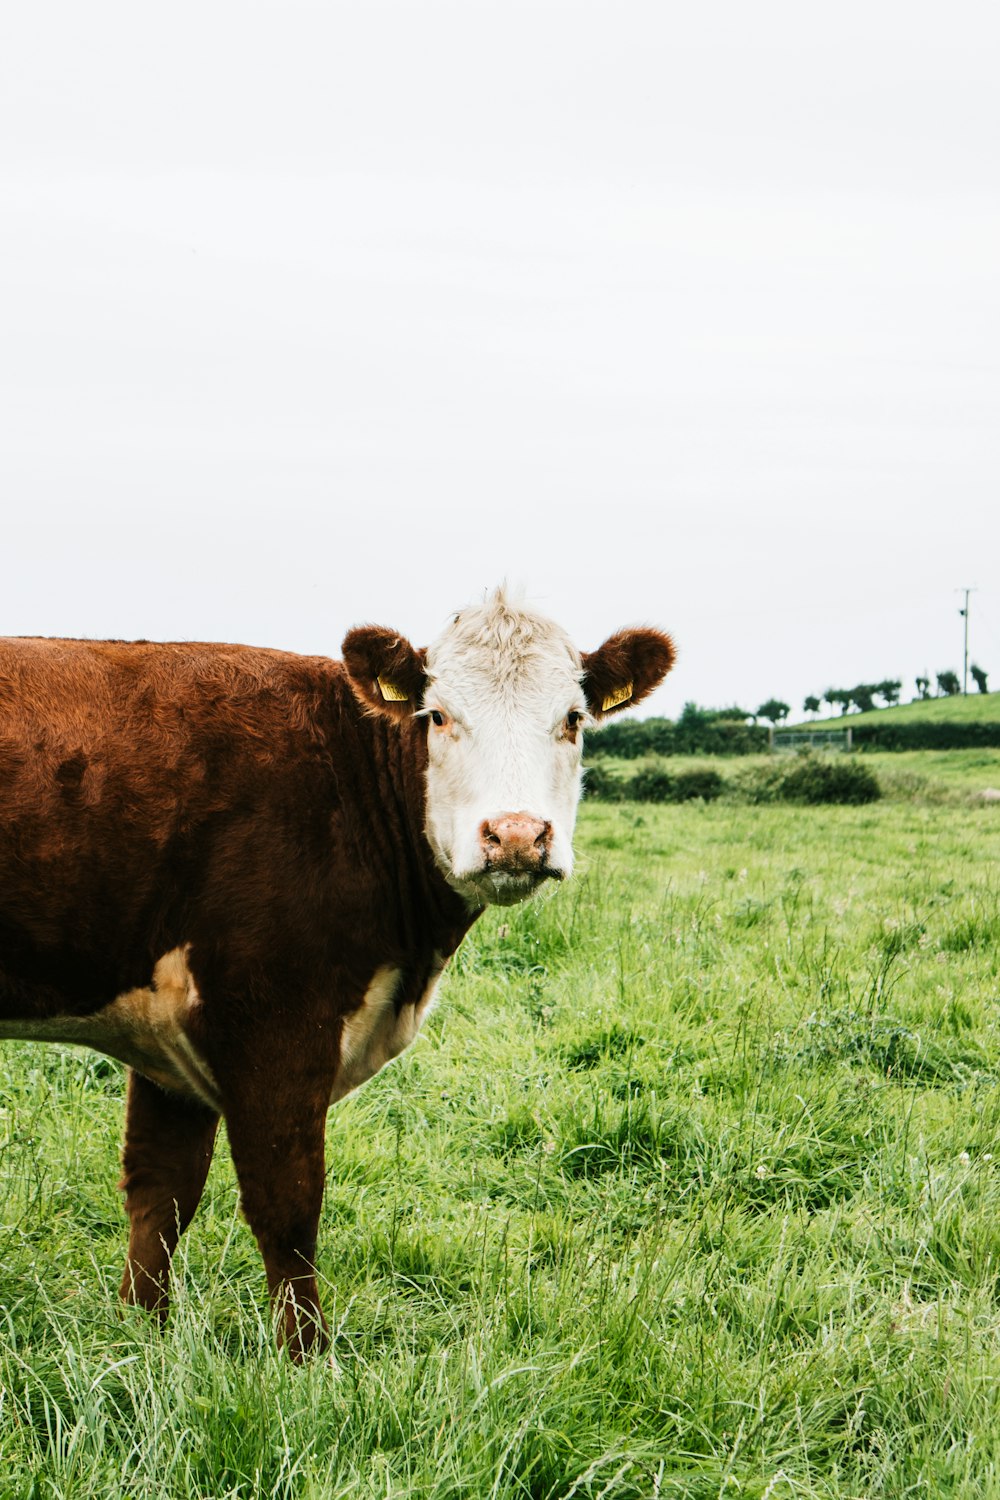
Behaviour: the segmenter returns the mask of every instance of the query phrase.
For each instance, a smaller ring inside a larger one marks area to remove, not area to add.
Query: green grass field
[[[223,1146],[177,1266],[174,1316],[164,1335],[114,1302],[126,1237],[116,1184],[123,1076],[116,1065],[74,1050],[4,1044],[0,1062],[0,1498],[197,1497],[549,1497],[788,1500],[792,1497],[1000,1497],[1000,806],[974,803],[976,786],[1000,783],[997,757],[955,753],[884,757],[903,777],[884,801],[864,807],[584,806],[577,878],[537,906],[488,915],[465,942],[422,1040],[329,1119],[330,1170],[320,1263],[339,1365],[295,1369],[273,1351],[258,1252],[237,1211],[234,1177]]]
[[[832,728],[870,724],[912,723],[917,722],[945,723],[1000,722],[1000,692],[981,694],[977,693],[939,697],[902,704],[892,708],[882,708],[866,713],[853,713],[845,717],[839,714],[826,718],[819,717],[786,726],[796,728]]]

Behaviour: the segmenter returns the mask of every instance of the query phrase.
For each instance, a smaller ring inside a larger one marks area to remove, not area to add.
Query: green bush
[[[584,781],[584,794],[585,798],[611,802],[619,802],[625,799],[625,781],[601,764],[587,766]]]
[[[757,804],[783,801],[811,804],[834,803],[859,804],[877,800],[881,795],[881,789],[873,771],[858,760],[843,756],[827,758],[806,753],[790,759],[774,758],[763,764],[745,768],[733,779],[731,786],[737,800]]]
[[[753,805],[781,801],[783,796],[782,788],[787,768],[780,760],[772,759],[764,763],[741,768],[729,784],[736,800]]]
[[[630,800],[653,803],[669,802],[678,800],[675,794],[675,780],[668,773],[657,768],[643,768],[627,781],[625,795]]]
[[[727,784],[724,778],[712,768],[700,768],[678,773],[674,778],[673,795],[672,800],[680,802],[694,799],[715,800],[725,791]]]
[[[828,759],[806,755],[798,759],[783,776],[780,793],[782,800],[812,804],[830,803],[849,804],[869,803],[880,798],[881,788],[873,772],[860,761],[843,757]]]

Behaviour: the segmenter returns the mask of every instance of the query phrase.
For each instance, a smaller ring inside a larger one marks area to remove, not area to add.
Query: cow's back
[[[104,987],[147,976],[150,959],[183,935],[184,907],[203,882],[220,825],[258,809],[263,819],[276,800],[317,796],[316,786],[328,772],[327,730],[341,670],[337,663],[258,648],[192,643],[167,644],[16,639],[0,641],[0,1008],[8,1005],[42,1004],[56,991],[84,1008],[101,1000]]]

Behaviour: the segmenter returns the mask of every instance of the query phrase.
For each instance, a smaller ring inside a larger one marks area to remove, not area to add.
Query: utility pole
[[[966,588],[957,592],[964,592],[964,606],[959,612],[964,621],[964,639],[962,696],[967,695],[968,657],[969,615],[969,596],[975,589]]]

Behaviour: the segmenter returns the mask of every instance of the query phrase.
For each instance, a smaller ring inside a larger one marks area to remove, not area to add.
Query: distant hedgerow
[[[731,718],[723,716],[728,712],[741,715],[741,710],[705,712],[688,705],[678,722],[660,718],[614,721],[587,739],[587,759],[609,758],[623,760],[633,760],[652,755],[696,755],[701,754],[742,755],[767,750],[769,740],[767,727],[745,722],[746,716]]]
[[[592,763],[601,760],[635,760],[650,756],[699,755],[741,756],[766,752],[769,745],[768,729],[762,725],[718,716],[719,712],[685,712],[677,722],[661,718],[615,721],[587,738],[587,759]],[[844,718],[843,725],[851,728],[854,745],[887,750],[1000,748],[1000,719],[988,721],[953,721],[919,720],[899,722],[890,715],[885,722],[880,714],[857,723],[854,714]],[[833,690],[834,698],[826,697],[833,707],[852,695]],[[896,688],[894,681],[877,685],[875,690],[885,696],[887,690]]]
[[[870,768],[857,759],[846,757],[833,758],[806,754],[789,759],[777,758],[742,769],[729,780],[709,766],[672,773],[662,766],[646,765],[630,777],[613,772],[605,761],[587,769],[585,792],[589,799],[610,802],[676,803],[698,799],[712,801],[725,794],[733,800],[753,804],[780,802],[859,805],[877,800],[882,796],[880,783]]]
[[[656,766],[643,768],[630,777],[616,775],[602,764],[588,767],[585,782],[585,795],[592,799],[611,802],[632,801],[651,803],[674,803],[700,799],[708,801],[718,797],[725,791],[727,783],[719,773],[710,768],[690,770],[672,774]]]
[[[877,720],[851,726],[854,745],[887,751],[910,750],[1000,748],[1000,723],[987,721],[955,722],[922,721],[882,723]]]

